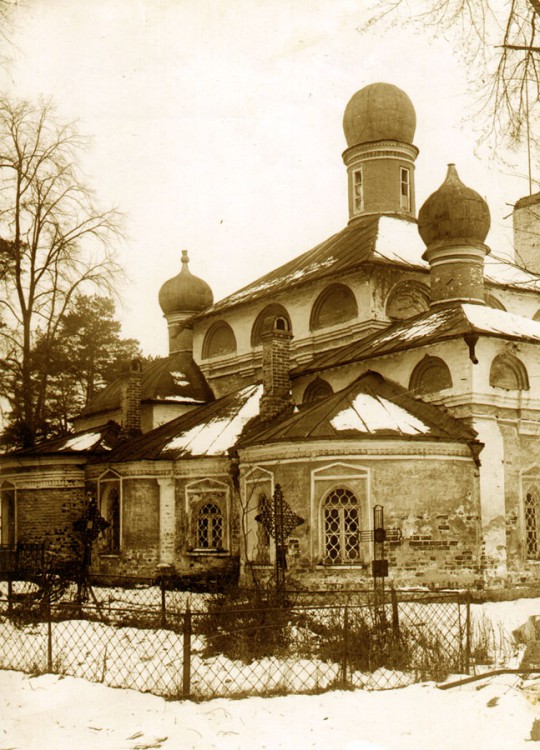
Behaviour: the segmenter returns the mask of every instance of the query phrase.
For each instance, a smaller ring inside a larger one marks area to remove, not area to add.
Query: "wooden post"
[[[192,619],[191,610],[189,604],[184,615],[183,640],[183,682],[182,687],[183,697],[188,698],[190,694],[191,658],[191,649]]]
[[[342,680],[342,686],[345,687],[347,683],[349,644],[349,616],[348,605],[345,605],[344,611],[343,632],[343,641],[342,664],[341,676]]]
[[[465,665],[465,673],[470,674],[471,645],[471,596],[470,591],[467,591],[466,602],[466,642]]]
[[[160,580],[161,590],[161,627],[166,629],[167,624],[166,601],[166,596],[165,577],[166,576],[162,575]]]
[[[47,600],[46,601],[47,627],[47,672],[52,673],[53,671],[53,658],[52,635],[52,621],[51,602],[50,589],[48,589],[46,593]]]

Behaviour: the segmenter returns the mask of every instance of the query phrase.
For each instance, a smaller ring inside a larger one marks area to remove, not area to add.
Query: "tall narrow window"
[[[261,523],[257,523],[257,543],[255,555],[256,562],[263,564],[271,562],[269,553],[270,549],[270,536],[265,526]],[[265,492],[260,492],[258,499],[258,513],[262,514],[266,512],[270,509],[270,502]]]
[[[102,534],[102,540],[100,546],[100,552],[106,554],[119,554],[121,545],[120,542],[121,537],[120,532],[121,517],[120,500],[120,494],[118,486],[108,486],[102,496],[101,503],[101,515],[109,524]]]
[[[223,545],[223,517],[220,509],[215,503],[209,502],[200,508],[197,517],[197,547],[200,549],[220,549]]]
[[[358,169],[353,172],[353,205],[354,213],[360,213],[363,209],[363,175],[361,169]]]
[[[410,173],[409,169],[402,167],[400,170],[400,208],[408,212],[411,210],[410,191]]]
[[[533,488],[526,493],[525,500],[524,514],[525,526],[525,533],[526,553],[528,559],[538,559],[539,546],[538,541],[538,522],[539,518],[537,493]]]
[[[360,517],[358,501],[355,495],[349,490],[345,488],[336,488],[328,494],[324,503],[323,512],[325,559],[326,564],[334,564],[355,563],[359,562],[360,554],[359,536],[360,528]]]
[[[0,542],[2,546],[13,546],[15,543],[15,491],[12,486],[8,487],[4,486],[1,491],[0,498]]]

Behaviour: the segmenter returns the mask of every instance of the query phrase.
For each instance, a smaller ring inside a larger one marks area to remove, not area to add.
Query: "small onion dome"
[[[459,178],[454,164],[449,164],[446,179],[439,189],[428,198],[420,209],[418,217],[418,230],[426,246],[448,242],[464,241],[469,244],[483,243],[490,228],[490,213],[486,202],[477,192],[465,186]]]
[[[183,312],[193,313],[202,311],[213,305],[213,294],[209,285],[203,280],[191,274],[188,267],[189,260],[187,250],[182,250],[182,268],[179,274],[164,283],[159,292],[159,303],[164,315],[169,315],[174,313]]]
[[[411,144],[414,137],[416,125],[416,114],[412,103],[408,95],[396,86],[386,83],[375,83],[365,87],[354,94],[347,105],[344,115],[343,126],[348,148],[359,144],[383,140],[393,140]]]

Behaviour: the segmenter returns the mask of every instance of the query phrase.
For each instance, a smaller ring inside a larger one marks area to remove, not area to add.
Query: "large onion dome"
[[[411,144],[414,137],[416,125],[416,115],[412,102],[405,92],[394,85],[386,83],[374,83],[365,87],[354,94],[347,105],[344,115],[343,126],[348,146],[351,147],[359,144],[383,140],[392,140]]]
[[[203,311],[213,304],[213,294],[209,285],[203,280],[190,273],[188,266],[189,260],[187,250],[182,250],[182,267],[180,273],[163,284],[159,292],[159,304],[165,316],[175,313],[194,313]]]
[[[428,247],[438,243],[462,241],[466,244],[483,243],[490,228],[490,214],[488,206],[484,199],[475,191],[467,187],[461,182],[454,164],[449,164],[446,179],[439,189],[428,198],[420,209],[418,217],[418,229],[423,241]]]

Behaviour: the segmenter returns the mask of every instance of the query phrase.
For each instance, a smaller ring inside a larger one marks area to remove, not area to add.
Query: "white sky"
[[[507,239],[499,231],[512,203],[527,192],[526,167],[525,149],[511,156],[512,164],[477,157],[479,132],[473,128],[466,72],[449,43],[401,27],[364,33],[367,3],[357,0],[94,0],[86,4],[65,0],[19,0],[9,69],[0,72],[0,88],[19,97],[54,96],[64,120],[79,119],[81,132],[93,136],[92,146],[85,158],[85,169],[103,207],[115,205],[127,216],[127,240],[118,250],[131,282],[121,290],[123,333],[139,338],[146,353],[167,354],[166,325],[156,300],[160,285],[179,270],[181,248],[189,249],[191,271],[209,282],[217,300],[343,228],[347,221],[346,172],[340,156],[346,146],[341,125],[345,105],[354,92],[372,81],[386,81],[402,87],[414,102],[418,121],[415,143],[420,149],[416,174],[418,208],[444,179],[447,162],[455,162],[462,180],[488,199],[494,228],[488,240],[499,254],[507,250]]]

